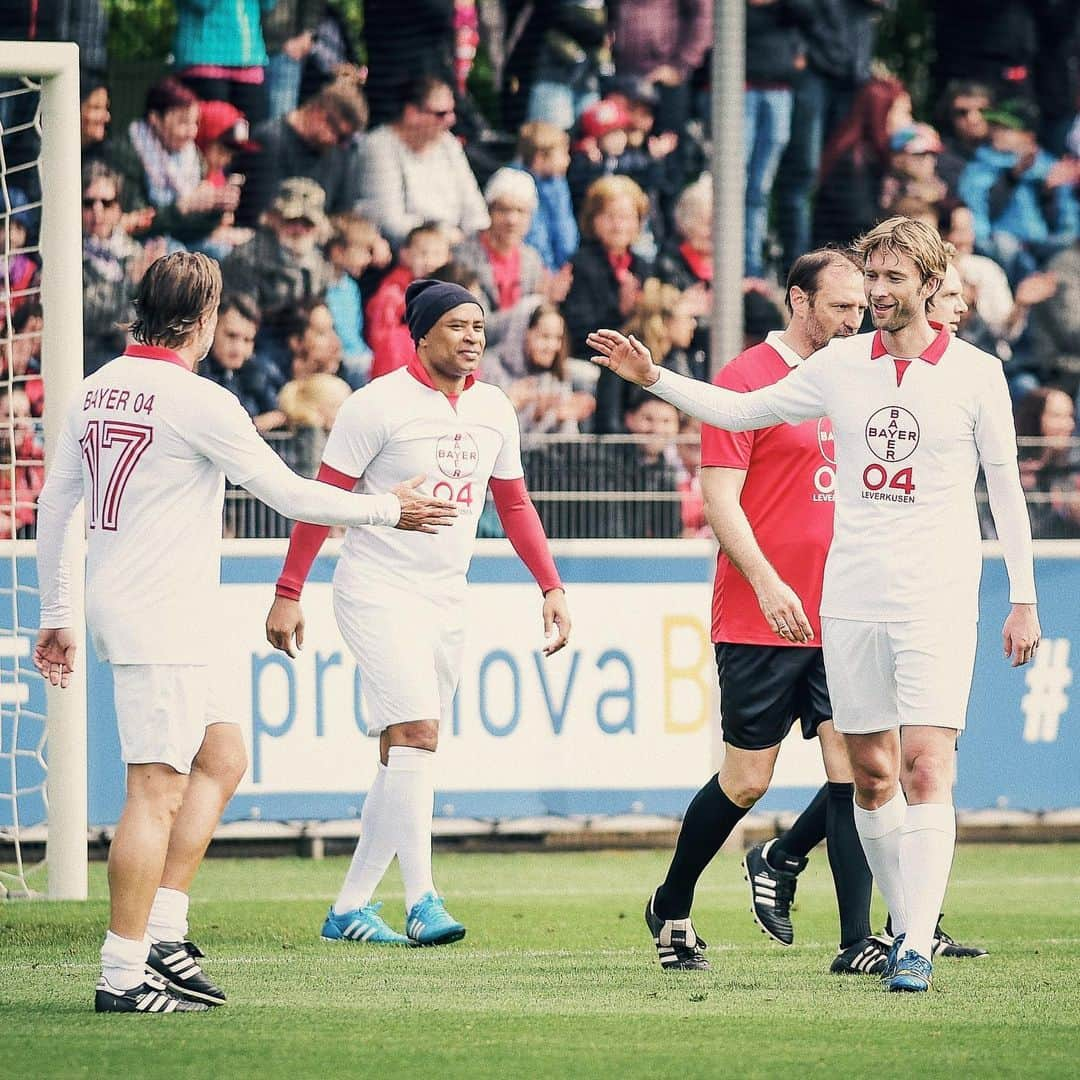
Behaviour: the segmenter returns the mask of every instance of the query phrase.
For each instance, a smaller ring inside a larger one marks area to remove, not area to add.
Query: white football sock
[[[335,914],[341,915],[368,904],[394,857],[397,841],[397,832],[393,816],[386,807],[385,790],[386,767],[380,761],[376,777],[365,798],[361,816],[361,834],[345,879],[333,908]]]
[[[405,892],[405,906],[407,913],[425,893],[434,891],[431,862],[431,839],[434,789],[432,771],[434,752],[412,747],[392,746],[389,751],[386,784],[386,800],[396,825],[397,855]]]
[[[929,803],[908,806],[899,844],[907,920],[904,950],[912,949],[932,960],[933,935],[939,918],[954,855],[956,827],[954,806],[950,804]]]
[[[188,932],[188,918],[189,898],[187,894],[177,890],[159,887],[155,895],[149,918],[147,929],[151,942],[173,942],[185,940]]]
[[[145,981],[147,977],[145,967],[149,949],[149,943],[147,939],[134,940],[123,938],[108,930],[101,951],[102,974],[113,989],[122,992],[132,989]]]
[[[908,921],[900,862],[900,838],[907,811],[907,805],[902,791],[898,789],[895,796],[877,810],[867,810],[855,803],[854,810],[855,823],[866,858],[876,884],[888,906],[894,935],[905,933]]]

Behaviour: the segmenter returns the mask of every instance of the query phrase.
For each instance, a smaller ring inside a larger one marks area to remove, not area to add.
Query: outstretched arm
[[[588,335],[587,344],[596,353],[591,360],[623,378],[644,387],[684,412],[714,426],[729,430],[749,430],[785,423],[797,423],[824,415],[826,410],[817,366],[807,361],[780,382],[746,393],[739,393],[676,374],[655,364],[648,349],[632,335],[628,338],[617,331],[602,329]]]

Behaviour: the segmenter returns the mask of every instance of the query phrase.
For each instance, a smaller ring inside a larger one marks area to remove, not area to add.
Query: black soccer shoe
[[[943,957],[962,959],[980,958],[989,955],[988,950],[976,946],[960,944],[942,929],[939,921],[934,933],[932,952],[932,959]]]
[[[751,896],[751,912],[756,922],[763,932],[784,946],[793,944],[794,932],[790,917],[790,907],[795,895],[798,874],[807,864],[808,860],[804,858],[785,858],[785,868],[778,870],[769,865],[767,854],[776,840],[771,840],[759,844],[748,850],[743,860],[744,876],[750,886]]]
[[[149,976],[142,984],[123,992],[112,987],[103,976],[97,984],[95,996],[95,1011],[101,1013],[107,1012],[161,1014],[176,1012],[208,1012],[210,1007],[207,1003],[185,1000],[171,991],[156,976]]]
[[[840,951],[831,963],[830,974],[852,974],[881,975],[886,967],[890,943],[882,938],[871,935]]]
[[[197,962],[205,954],[189,940],[170,942],[159,942],[151,945],[147,960],[147,970],[162,979],[171,991],[189,1001],[204,1003],[210,1006],[224,1005],[226,998],[225,993],[207,977]]]
[[[678,920],[663,920],[654,911],[655,891],[647,902],[645,908],[645,920],[654,942],[661,967],[665,971],[709,971],[710,964],[703,954],[708,945],[696,933],[689,917]]]
[[[942,914],[935,929],[932,948],[932,959],[939,957],[962,959],[980,958],[989,955],[988,950],[977,946],[964,945],[957,942],[941,928],[940,921]],[[891,915],[887,919],[884,937],[892,938]]]

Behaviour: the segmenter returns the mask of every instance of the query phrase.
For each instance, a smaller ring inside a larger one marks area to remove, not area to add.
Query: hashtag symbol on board
[[[1071,641],[1066,638],[1054,639],[1043,639],[1025,678],[1028,691],[1021,700],[1021,707],[1025,720],[1023,740],[1032,743],[1057,741],[1062,716],[1068,710],[1069,700],[1066,690],[1072,684],[1072,673],[1069,663]]]

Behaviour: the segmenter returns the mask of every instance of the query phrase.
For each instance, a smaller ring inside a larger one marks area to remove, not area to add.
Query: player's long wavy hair
[[[932,278],[943,279],[949,262],[945,244],[937,230],[924,222],[907,217],[895,216],[882,222],[857,239],[852,247],[865,262],[879,248],[891,255],[906,255],[912,259],[920,273],[923,283]]]
[[[201,320],[219,305],[222,288],[222,277],[217,261],[202,253],[176,252],[153,262],[141,280],[133,301],[136,317],[127,329],[137,343],[175,349],[188,343]]]

